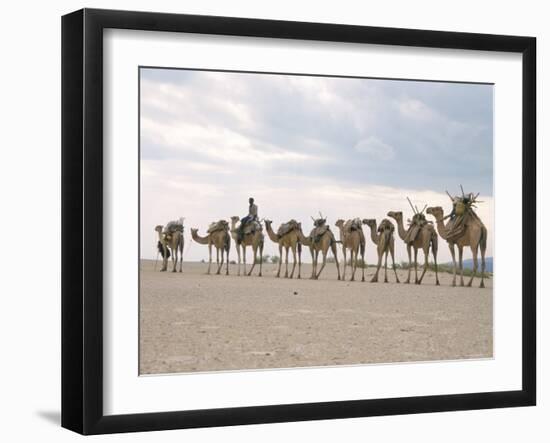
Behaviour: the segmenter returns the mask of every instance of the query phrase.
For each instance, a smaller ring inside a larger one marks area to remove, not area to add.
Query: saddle
[[[286,223],[282,224],[278,229],[277,231],[277,235],[279,238],[285,235],[294,229],[298,229],[298,223],[296,220],[292,219]]]
[[[414,215],[412,220],[409,220],[409,227],[406,233],[404,241],[407,243],[411,243],[415,241],[418,235],[422,229],[428,222],[423,214],[419,213]]]
[[[229,225],[227,221],[225,220],[220,220],[218,221],[212,222],[209,226],[207,232],[210,234],[219,231],[228,231],[229,229]]]
[[[242,227],[242,231],[244,235],[247,235],[255,233],[257,231],[262,231],[262,227],[260,223],[255,220],[253,220],[247,223],[246,223],[244,227]]]
[[[377,231],[380,232],[388,231],[393,232],[394,232],[394,226],[391,222],[391,221],[387,219],[383,219],[379,226],[378,227]]]
[[[172,238],[173,234],[177,232],[182,233],[183,233],[184,229],[183,223],[179,221],[171,221],[167,223],[167,224],[164,228],[163,232],[163,236],[166,240],[170,241]]]
[[[353,231],[362,230],[362,222],[360,218],[356,218],[349,220],[345,223],[343,228],[345,233],[349,233]]]

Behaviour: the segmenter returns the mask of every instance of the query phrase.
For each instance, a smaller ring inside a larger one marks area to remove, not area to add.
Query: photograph
[[[330,76],[318,74],[206,70],[155,66],[139,66],[139,376],[181,373],[288,369],[352,365],[417,363],[493,359],[493,319],[494,179],[494,84],[403,79]]]

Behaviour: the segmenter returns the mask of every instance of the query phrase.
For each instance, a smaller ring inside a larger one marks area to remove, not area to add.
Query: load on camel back
[[[299,223],[294,219],[292,219],[287,222],[282,224],[281,224],[276,233],[277,237],[280,238],[282,237],[291,231],[299,228]]]
[[[359,218],[356,218],[349,220],[344,224],[343,228],[345,233],[349,233],[353,231],[362,231],[362,220]]]
[[[412,218],[408,220],[409,227],[408,228],[404,240],[406,243],[410,243],[414,242],[424,226],[428,224],[433,224],[427,220],[425,216],[424,211],[426,209],[427,205],[421,210],[423,211],[418,211],[417,207],[412,205],[412,203],[408,197],[406,197],[413,210],[414,214]]]
[[[162,233],[165,240],[169,242],[171,241],[173,236],[175,232],[180,232],[178,233],[183,234],[184,230],[184,224],[183,226],[184,219],[185,218],[181,217],[176,221],[169,221],[164,228]]]
[[[326,232],[330,230],[329,225],[326,224],[326,218],[320,217],[322,218],[315,219],[314,220],[312,216],[314,227],[312,231],[311,232],[310,236],[313,243],[318,243]]]
[[[207,231],[209,235],[210,234],[211,234],[218,231],[223,231],[221,230],[228,232],[230,228],[229,225],[227,221],[222,219],[222,220],[212,222],[209,226]]]
[[[473,219],[482,224],[481,220],[475,212],[473,208],[477,208],[476,204],[481,202],[476,200],[480,193],[474,195],[473,193],[465,194],[462,189],[462,196],[457,196],[453,197],[447,192],[453,204],[453,208],[450,214],[444,218],[451,218],[447,226],[447,240],[455,241],[463,235],[468,223],[468,220]]]
[[[243,228],[243,237],[249,235],[249,234],[253,234],[258,231],[262,231],[262,226],[259,221],[255,220],[251,220],[251,221],[246,222]],[[239,229],[241,228],[240,226]]]

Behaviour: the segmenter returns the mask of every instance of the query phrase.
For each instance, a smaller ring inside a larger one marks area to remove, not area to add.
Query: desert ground
[[[263,277],[237,277],[237,265],[230,265],[230,275],[206,275],[207,263],[183,263],[183,273],[155,272],[153,260],[141,260],[140,276],[140,374],[319,366],[441,360],[491,358],[493,351],[493,302],[492,279],[486,279],[486,289],[478,289],[479,279],[474,280],[474,287],[450,287],[452,276],[447,273],[440,273],[441,286],[435,286],[434,272],[427,272],[422,285],[394,283],[393,273],[389,275],[390,283],[368,283],[376,268],[365,269],[367,282],[361,283],[358,269],[359,282],[337,281],[335,264],[328,264],[318,281],[309,280],[311,264],[302,265],[302,280],[275,278],[276,264],[263,265]],[[405,281],[406,271],[398,271],[401,281]]]

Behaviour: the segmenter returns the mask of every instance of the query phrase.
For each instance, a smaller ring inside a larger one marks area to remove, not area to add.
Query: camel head
[[[336,227],[342,228],[344,224],[344,220],[343,219],[339,219],[335,222],[335,226],[338,226]]]
[[[387,214],[387,216],[396,220],[397,221],[402,220],[403,218],[403,213],[400,211],[389,211]]]
[[[157,225],[154,229],[156,232],[161,233],[163,229],[163,225]]]
[[[198,229],[196,228],[191,228],[190,231],[192,235],[196,235],[198,233]]]
[[[230,218],[232,222],[237,223],[240,219],[240,217],[238,216],[233,216]]]
[[[264,219],[264,222],[266,226],[266,228],[272,224],[272,220]]]
[[[376,226],[376,220],[374,219],[364,219],[363,218],[362,223],[370,227],[371,228],[375,228]]]
[[[431,215],[435,217],[436,220],[440,220],[444,218],[444,212],[442,207],[441,206],[438,206],[434,207],[428,207],[426,211],[426,213]]]

